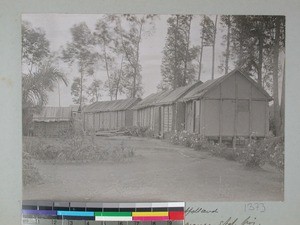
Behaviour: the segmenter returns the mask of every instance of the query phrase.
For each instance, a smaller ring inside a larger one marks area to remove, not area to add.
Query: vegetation
[[[154,131],[152,130],[148,127],[134,126],[130,126],[132,127],[127,127],[120,130],[122,131],[124,135],[130,136],[143,137],[155,137],[154,135]]]
[[[198,151],[206,151],[211,153],[212,155],[225,158],[229,160],[233,160],[238,161],[242,163],[248,168],[254,168],[258,167],[263,166],[266,162],[275,167],[282,172],[284,169],[284,148],[283,144],[284,142],[283,138],[279,137],[269,137],[262,140],[258,140],[253,137],[249,138],[246,143],[244,147],[239,147],[235,149],[229,147],[224,144],[222,144],[212,141],[210,141],[206,138],[198,134],[190,133],[186,131],[179,132],[172,132],[168,134],[168,140],[172,143],[177,145],[181,145],[187,147],[193,148]]]
[[[95,141],[95,137],[77,133],[78,132],[65,134],[59,138],[28,137],[24,138],[24,145],[23,150],[30,159],[47,161],[51,161],[55,163],[64,162],[97,162],[105,160],[114,161],[121,161],[134,156],[134,149],[122,143],[119,145],[102,145]]]
[[[173,89],[186,85],[194,80],[195,68],[194,60],[196,59],[197,55],[197,48],[191,46],[190,35],[192,15],[173,15],[167,20],[168,24],[168,31],[166,39],[166,43],[163,51],[163,55],[161,67],[162,80],[158,87],[160,90]]]
[[[22,24],[22,105],[23,127],[23,133],[28,135],[32,113],[40,111],[43,106],[47,104],[48,100],[48,92],[52,92],[61,80],[66,86],[68,83],[65,74],[58,68],[54,54],[49,51],[49,43],[43,30],[39,28],[33,28],[31,24],[25,21]]]

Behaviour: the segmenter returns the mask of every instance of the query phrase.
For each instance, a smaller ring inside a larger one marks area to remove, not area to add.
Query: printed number
[[[172,221],[168,221],[168,225],[172,225]]]
[[[265,207],[264,203],[249,203],[245,204],[244,208],[245,212],[248,211],[255,211],[260,212],[262,213],[266,211],[266,207]]]
[[[86,221],[86,225],[89,225],[89,221]]]
[[[73,225],[73,221],[70,221],[69,219],[68,224],[69,225]]]
[[[119,225],[123,225],[123,222],[119,222]]]
[[[52,222],[53,225],[56,225],[57,224],[57,220],[55,218]]]
[[[134,223],[137,225],[138,225],[141,223],[139,222]]]

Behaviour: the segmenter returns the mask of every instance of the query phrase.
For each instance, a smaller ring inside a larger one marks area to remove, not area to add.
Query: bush
[[[222,144],[216,143],[212,141],[210,141],[202,135],[198,134],[190,133],[184,130],[179,132],[177,131],[168,133],[168,140],[172,143],[178,145],[182,145],[182,146],[194,148],[196,150],[204,151],[208,151],[212,153],[213,155],[217,156],[221,156],[226,148],[226,146]]]
[[[29,151],[30,150],[29,147],[28,140],[26,143],[24,140],[22,156],[22,176],[23,184],[24,186],[31,183],[35,183],[41,180],[41,177],[37,169],[34,164],[33,159],[30,154]]]
[[[154,131],[150,128],[146,126],[132,126],[130,127],[125,127],[120,130],[124,132],[124,135],[130,136],[143,137],[154,137]]]
[[[107,145],[103,146],[95,142],[95,135],[89,136],[83,135],[79,133],[74,134],[55,139],[55,138],[50,139],[31,137],[24,139],[24,145],[27,152],[31,159],[42,160],[52,160],[56,162],[74,161],[79,162],[85,162],[107,160],[114,160],[119,161],[124,159],[129,158],[134,156],[134,149],[130,147],[124,145],[122,142],[120,146],[113,146]]]
[[[237,154],[239,161],[243,163],[246,167],[250,167],[250,168],[262,166],[267,162],[274,166],[281,171],[285,170],[284,169],[284,144],[283,146],[284,141],[282,137],[269,137],[262,140],[257,140],[254,138],[250,138],[246,147],[237,149]]]
[[[190,133],[186,131],[176,131],[172,132],[169,132],[166,136],[169,141],[174,144],[194,148],[195,150],[206,151],[210,152],[213,156],[222,157],[228,160],[238,161],[242,163],[249,168],[253,168],[263,166],[267,162],[274,166],[282,172],[284,168],[284,152],[283,137],[269,137],[262,140],[257,140],[254,136],[247,140],[245,140],[246,146],[241,148],[233,149],[234,148],[229,148],[224,144],[217,143],[210,141],[206,138],[198,134]]]

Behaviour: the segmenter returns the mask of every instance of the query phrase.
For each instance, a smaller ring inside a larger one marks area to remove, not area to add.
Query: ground
[[[135,153],[134,157],[119,162],[105,161],[94,163],[83,163],[79,164],[71,163],[35,162],[42,177],[41,182],[25,186],[23,190],[23,200],[29,200],[37,199],[52,200],[83,201],[118,202],[168,201],[283,201],[283,174],[268,166],[258,169],[247,169],[237,162],[211,156],[208,152],[196,151],[192,149],[173,145],[164,140],[119,136],[114,137],[96,137],[97,142],[104,145],[123,145],[132,147]]]

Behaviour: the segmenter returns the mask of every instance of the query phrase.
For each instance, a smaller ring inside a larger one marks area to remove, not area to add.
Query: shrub
[[[251,137],[248,141],[247,147],[237,149],[237,154],[239,161],[243,163],[246,167],[250,167],[250,168],[262,166],[267,162],[274,166],[282,172],[284,168],[284,152],[283,137],[268,137],[262,140],[258,140]]]
[[[124,159],[129,158],[134,156],[134,149],[126,145],[122,142],[120,145],[112,147],[113,146],[107,145],[103,146],[95,141],[95,135],[89,136],[83,135],[79,133],[75,133],[74,135],[64,136],[58,139],[45,139],[41,138],[29,137],[24,140],[25,149],[31,159],[42,160],[53,160],[56,162],[74,161],[81,162],[97,161],[106,160],[114,160],[119,161]],[[51,143],[47,143],[46,140],[49,142]]]
[[[147,126],[133,126],[129,127],[125,127],[120,130],[124,132],[124,135],[130,136],[143,137],[154,137],[154,131]]]
[[[30,183],[35,183],[41,180],[41,177],[37,169],[34,164],[33,159],[29,151],[30,151],[30,146],[32,146],[28,143],[28,139],[26,142],[24,139],[23,143],[22,162],[22,176],[23,184],[24,186]]]

